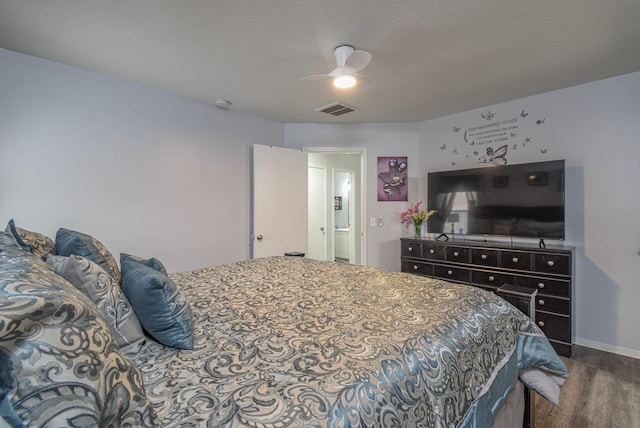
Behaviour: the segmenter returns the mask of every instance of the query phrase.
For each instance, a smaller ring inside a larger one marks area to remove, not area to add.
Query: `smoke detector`
[[[217,108],[224,110],[229,110],[229,107],[232,103],[228,100],[221,98],[217,98],[214,103]]]

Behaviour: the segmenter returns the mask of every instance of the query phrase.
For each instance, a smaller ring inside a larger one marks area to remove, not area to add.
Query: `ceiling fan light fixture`
[[[349,74],[345,74],[334,78],[333,83],[335,87],[342,89],[346,89],[351,88],[355,86],[357,82],[355,76]]]

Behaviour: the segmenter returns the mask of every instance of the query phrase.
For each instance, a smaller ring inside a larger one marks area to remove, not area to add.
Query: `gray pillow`
[[[193,317],[190,305],[182,295],[175,284],[163,273],[132,258],[125,255],[121,258],[122,280],[122,289],[131,303],[142,326],[151,336],[164,345],[180,349],[193,349]]]
[[[81,256],[73,255],[68,257],[49,255],[46,260],[47,264],[52,267],[57,274],[63,277],[94,302],[106,319],[110,326],[117,344],[121,351],[131,355],[136,354],[144,343],[144,334],[141,326],[128,300],[114,279],[101,267],[95,263]]]
[[[108,273],[109,273],[118,284],[121,282],[121,274],[116,261],[112,254],[102,243],[92,236],[79,232],[63,228],[60,228],[56,234],[55,245],[56,254],[65,256],[69,256],[73,254],[84,257],[98,264]]]
[[[0,253],[0,326],[6,327],[0,336],[0,425],[39,427],[87,426],[98,427],[158,427],[154,409],[147,397],[140,371],[132,361],[118,349],[110,329],[94,303],[90,299],[51,269],[44,261],[32,254],[16,247],[4,247]]]

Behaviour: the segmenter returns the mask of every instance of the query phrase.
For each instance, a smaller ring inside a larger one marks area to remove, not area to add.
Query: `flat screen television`
[[[428,232],[439,234],[487,235],[549,239],[565,239],[565,160],[540,162],[428,173],[428,209],[439,211],[428,220]]]

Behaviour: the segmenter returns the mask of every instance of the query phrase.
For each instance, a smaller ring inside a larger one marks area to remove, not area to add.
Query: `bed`
[[[50,422],[62,420],[56,412],[66,402],[82,402],[80,414],[87,425],[265,427],[467,427],[491,427],[505,402],[522,396],[518,374],[526,374],[525,383],[557,401],[557,389],[568,372],[540,330],[527,317],[496,295],[479,289],[413,275],[348,264],[321,262],[299,257],[275,257],[245,261],[168,275],[192,312],[192,349],[178,349],[161,344],[146,333],[143,345],[127,357],[106,335],[109,330],[89,299],[56,274],[41,259],[25,251],[0,247],[0,357],[10,370],[0,370],[0,414],[9,426],[36,425],[44,413]],[[98,346],[92,359],[102,371],[92,374],[97,380],[80,395],[76,384],[90,376],[79,374],[86,365],[86,353],[78,353],[81,365],[66,353],[53,350],[72,346],[62,340],[56,346],[33,337],[33,329],[11,327],[29,321],[48,304],[83,306],[64,322],[100,328]],[[25,292],[26,283],[37,310],[29,315],[15,305],[15,295]],[[42,366],[26,372],[25,365],[40,357]],[[18,333],[30,337],[20,342]]]

